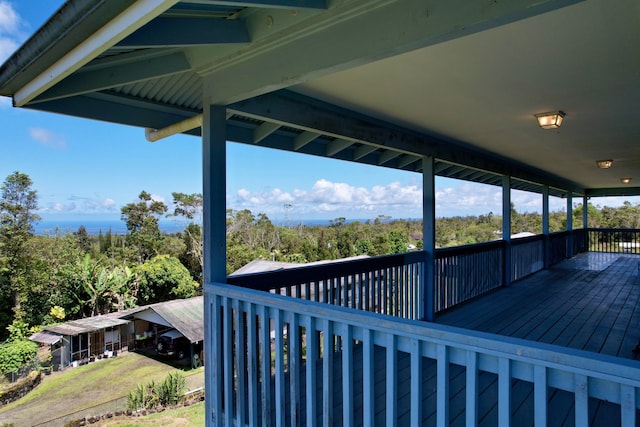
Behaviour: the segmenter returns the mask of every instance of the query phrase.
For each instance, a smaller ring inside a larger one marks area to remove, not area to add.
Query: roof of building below
[[[248,274],[277,271],[294,268],[339,262],[368,258],[366,254],[357,256],[334,260],[324,260],[308,263],[291,263],[275,261],[263,260],[260,259],[254,260],[235,271],[229,276],[236,276]]]
[[[42,331],[35,333],[29,337],[30,340],[36,342],[44,344],[52,345],[56,343],[62,339],[62,335],[51,333],[47,331]]]
[[[108,315],[95,316],[71,321],[58,325],[45,327],[45,331],[53,332],[63,335],[71,335],[71,336],[98,331],[99,330],[122,325],[129,323],[129,320],[124,320],[114,315],[122,315],[122,311],[118,313],[111,313]]]
[[[174,300],[150,305],[146,308],[154,311],[168,322],[178,331],[193,343],[199,342],[204,340],[204,311],[203,296],[193,297],[193,298]]]

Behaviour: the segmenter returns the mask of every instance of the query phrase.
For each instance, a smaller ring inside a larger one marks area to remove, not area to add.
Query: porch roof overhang
[[[41,331],[33,334],[29,337],[29,340],[33,341],[38,343],[51,345],[55,344],[61,340],[62,340],[63,336],[58,334],[51,333],[46,331]]]
[[[129,323],[129,321],[119,318],[122,313],[113,313],[109,315],[104,315],[79,319],[52,326],[45,327],[44,332],[48,332],[61,335],[70,336],[74,336],[86,333],[90,333],[105,329],[117,327]]]
[[[547,185],[552,196],[639,195],[640,188],[620,184],[620,177],[633,177],[640,168],[640,122],[637,117],[640,94],[640,24],[640,3],[627,0],[612,5],[605,0],[523,0],[476,4],[462,1],[440,2],[377,0],[281,0],[254,2],[191,0],[70,0],[0,68],[0,95],[12,96],[16,106],[155,129],[201,114],[204,102],[227,106],[227,137],[231,141],[411,171],[420,172],[422,155],[436,158],[436,175],[496,185],[502,184],[502,175],[511,175],[513,188],[539,192]],[[533,114],[558,109],[567,113],[563,127],[553,131],[539,129]],[[612,169],[597,169],[595,160],[614,159]],[[186,133],[200,135],[199,128]]]
[[[142,307],[138,310],[126,316],[127,319],[141,319],[150,321],[174,328],[193,343],[201,342],[204,338],[204,319],[203,315],[204,309],[203,296],[193,297],[193,298],[173,300],[164,302],[157,303]]]

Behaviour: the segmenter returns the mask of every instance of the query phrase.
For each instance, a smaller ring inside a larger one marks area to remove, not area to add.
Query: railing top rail
[[[382,333],[392,333],[399,337],[411,340],[428,341],[476,352],[480,347],[484,353],[553,368],[561,367],[565,371],[587,374],[591,377],[606,379],[615,378],[619,381],[640,388],[640,362],[616,357],[553,345],[437,324],[410,320],[375,313],[363,312],[342,307],[308,301],[217,283],[205,284],[205,295],[211,297],[220,296],[278,308],[288,312],[324,320],[348,324],[355,327]]]
[[[443,248],[437,248],[435,252],[436,258],[448,257],[452,256],[470,254],[497,249],[503,248],[505,244],[504,240],[496,240],[494,241],[471,244],[466,245],[449,247]]]
[[[533,242],[543,241],[545,237],[543,234],[538,234],[536,235],[523,237],[519,237],[511,240],[511,245],[514,246],[525,244]]]
[[[609,232],[614,233],[618,232],[631,233],[640,233],[640,229],[628,228],[588,228],[587,231],[592,232]]]
[[[421,262],[425,261],[425,251],[415,251],[400,254],[372,257],[353,260],[338,261],[297,267],[275,271],[261,272],[227,277],[227,283],[237,286],[246,287],[263,291],[267,291],[272,289],[312,282],[316,282],[333,278],[341,277]]]

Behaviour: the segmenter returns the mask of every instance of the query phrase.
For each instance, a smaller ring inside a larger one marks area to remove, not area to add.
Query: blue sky
[[[0,180],[17,170],[30,176],[39,195],[39,213],[43,220],[120,220],[120,207],[135,200],[143,189],[171,206],[171,192],[201,193],[201,140],[195,137],[175,136],[152,144],[146,141],[143,129],[13,108],[8,98],[0,97],[0,125],[3,130],[0,140]],[[271,219],[298,221],[344,217],[351,219],[374,218],[381,214],[395,218],[421,218],[421,175],[238,144],[228,143],[228,207],[266,213]],[[60,0],[0,0],[0,62],[4,62],[64,1]],[[439,178],[436,182],[437,216],[472,215],[501,212],[501,189]],[[541,196],[514,191],[512,197],[518,211],[525,212],[540,211]],[[566,208],[565,200],[551,199],[551,210]],[[596,204],[614,206],[620,204],[622,199],[606,199]]]

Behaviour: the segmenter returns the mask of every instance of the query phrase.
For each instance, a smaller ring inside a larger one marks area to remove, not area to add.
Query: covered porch
[[[469,303],[458,306],[440,314],[436,319],[436,323],[551,344],[629,359],[637,359],[632,351],[640,340],[640,277],[638,273],[640,255],[614,253],[586,252],[556,264],[548,270],[542,271],[516,283],[511,288],[504,288]]]
[[[584,230],[572,236],[584,252],[564,255],[548,269],[541,269],[535,256],[527,263],[513,255],[512,263],[532,272],[507,287],[500,284],[493,288],[474,285],[487,283],[487,277],[503,278],[501,261],[488,268],[487,244],[456,249],[456,258],[450,249],[437,250],[436,263],[454,265],[465,280],[458,280],[443,267],[435,268],[439,307],[434,324],[419,321],[421,294],[419,253],[345,262],[329,270],[323,266],[231,277],[227,281],[234,286],[219,286],[211,294],[212,323],[219,338],[212,343],[216,352],[232,347],[232,353],[246,356],[220,359],[213,369],[225,378],[223,393],[218,396],[214,412],[253,424],[362,425],[634,425],[638,418],[636,389],[640,367],[632,350],[640,339],[640,283],[638,275],[639,255],[624,252],[609,230]],[[593,252],[603,241],[609,241],[607,247],[618,252]],[[566,248],[569,235],[554,237]],[[262,293],[236,287],[250,284]],[[536,239],[525,239],[520,245],[532,245]],[[512,254],[524,252],[516,245],[511,248]],[[238,378],[229,382],[227,372]],[[260,401],[256,407],[247,402]]]
[[[378,1],[361,0],[232,2],[208,0],[70,0],[0,68],[0,94],[10,96],[16,106],[142,127],[150,141],[178,132],[202,136],[204,228],[204,307],[207,425],[449,425],[637,425],[640,402],[640,364],[628,358],[570,348],[572,342],[610,348],[622,355],[635,336],[617,335],[621,329],[633,334],[632,319],[622,328],[616,316],[590,314],[574,305],[567,312],[584,319],[583,327],[568,318],[554,320],[558,283],[568,282],[573,305],[587,282],[598,282],[597,274],[549,267],[584,251],[619,249],[635,253],[637,230],[590,230],[585,208],[582,229],[573,229],[573,201],[578,198],[586,208],[589,197],[639,195],[640,188],[630,185],[639,168],[637,102],[640,97],[639,2],[624,0],[613,5],[606,0],[532,0],[472,2]],[[413,172],[423,187],[423,251],[235,278],[226,276],[227,141]],[[501,187],[502,217],[501,240],[457,248],[435,249],[436,175]],[[541,196],[542,223],[539,236],[511,240],[511,189],[533,192]],[[512,323],[490,333],[440,323],[456,317],[482,327],[498,327],[497,319],[481,318],[513,303],[520,280],[540,283],[524,299],[528,304],[541,299],[547,304],[502,316]],[[549,326],[537,328],[551,336],[556,323],[576,333],[555,333],[569,348],[499,333],[534,325],[536,307]],[[549,197],[566,199],[566,231],[549,232]],[[603,298],[608,288],[627,288],[632,269],[593,290]],[[611,303],[633,319],[636,310],[618,300],[619,290]],[[593,332],[580,339],[584,325],[599,322]],[[555,118],[537,121],[545,111]]]

